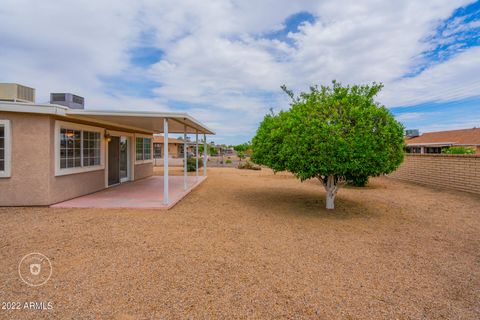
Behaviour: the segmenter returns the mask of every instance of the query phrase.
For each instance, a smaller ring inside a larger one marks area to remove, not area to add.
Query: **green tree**
[[[281,112],[276,116],[271,108],[270,114],[267,114],[257,130],[256,135],[252,141],[252,150],[253,148],[252,161],[255,163],[264,165],[272,169],[274,173],[286,170],[286,165],[285,160],[282,156],[281,150],[284,140],[284,134],[282,130],[282,121],[285,121],[289,113]]]
[[[250,155],[252,151],[252,147],[250,142],[248,142],[246,143],[241,144],[234,146],[233,145],[234,150],[238,153],[239,152],[243,152],[245,154]]]
[[[208,144],[210,145],[207,145],[207,153],[212,156],[214,156],[218,154],[218,151],[216,147],[212,145]],[[204,146],[203,144],[199,144],[199,154],[202,155],[203,155],[204,150]]]
[[[243,160],[246,156],[245,157],[245,152],[243,151],[237,151],[237,155],[240,161],[241,164],[242,158]]]
[[[277,171],[288,170],[302,181],[312,178],[319,178],[326,191],[326,209],[333,209],[337,192],[351,177],[368,177],[389,173],[396,169],[403,161],[404,151],[403,127],[384,106],[373,100],[383,86],[381,84],[344,86],[334,81],[332,86],[311,87],[309,92],[303,92],[297,97],[283,85],[282,89],[292,98],[290,109],[277,115],[267,115],[258,130],[253,142],[253,158],[256,163],[266,165]]]

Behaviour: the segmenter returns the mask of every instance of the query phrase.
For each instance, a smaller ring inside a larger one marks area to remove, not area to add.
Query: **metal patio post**
[[[187,127],[185,124],[184,129],[184,145],[183,149],[184,155],[184,190],[187,190],[187,132]]]
[[[204,162],[203,160],[204,164],[203,163],[204,167],[204,172],[203,176],[206,177],[207,173],[207,143],[206,134],[204,134]]]
[[[196,130],[196,180],[198,180],[198,159],[199,155],[198,138],[198,130]]]
[[[169,182],[168,151],[168,118],[164,118],[164,196],[163,203],[167,205],[169,202]]]

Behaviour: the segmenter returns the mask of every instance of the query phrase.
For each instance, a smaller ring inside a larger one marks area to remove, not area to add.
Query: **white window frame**
[[[4,129],[4,155],[5,159],[4,164],[4,170],[0,171],[0,178],[7,178],[11,177],[11,165],[12,143],[12,138],[10,120],[0,120],[0,124]]]
[[[135,153],[135,158],[134,156],[135,161],[135,164],[142,164],[149,163],[153,163],[153,135],[137,134],[135,134],[134,139],[134,143],[135,149],[134,147]],[[150,159],[144,160],[137,160],[136,154],[137,156],[136,142],[137,138],[149,138],[151,139],[150,148],[151,152],[150,153]]]
[[[105,129],[103,128],[74,123],[62,121],[55,121],[55,127],[54,140],[55,146],[54,150],[55,172],[55,176],[60,176],[87,172],[101,170],[105,170],[105,146],[104,133]],[[69,168],[60,168],[60,145],[61,141],[60,136],[60,130],[63,129],[82,130],[82,142],[83,140],[83,131],[97,132],[100,133],[100,165],[88,166],[83,166],[83,142],[80,152],[80,157],[81,167]]]

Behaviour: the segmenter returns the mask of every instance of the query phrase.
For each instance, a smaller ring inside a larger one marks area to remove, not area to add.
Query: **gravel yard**
[[[0,208],[0,301],[5,302],[53,302],[53,310],[0,310],[0,319],[84,319],[152,319],[259,318],[384,319],[480,319],[480,197],[472,194],[429,188],[385,178],[374,178],[367,188],[345,188],[339,191],[335,211],[325,211],[324,190],[317,181],[301,182],[286,174],[273,175],[270,170],[246,171],[230,168],[210,168],[207,180],[169,211],[144,210],[23,208]],[[50,258],[53,270],[50,280],[41,287],[29,287],[19,279],[18,265],[24,255],[38,251]]]

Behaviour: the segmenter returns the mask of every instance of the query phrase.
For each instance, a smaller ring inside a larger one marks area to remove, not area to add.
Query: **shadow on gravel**
[[[259,214],[269,213],[273,212],[280,215],[286,215],[307,216],[315,218],[345,219],[368,218],[373,218],[378,217],[378,213],[371,208],[359,202],[355,202],[348,199],[343,198],[340,190],[335,201],[335,210],[329,210],[325,209],[325,192],[320,189],[316,192],[310,191],[304,189],[286,188],[276,188],[274,189],[266,189],[258,191],[242,190],[236,193],[236,198],[244,203],[245,206],[250,208]]]

